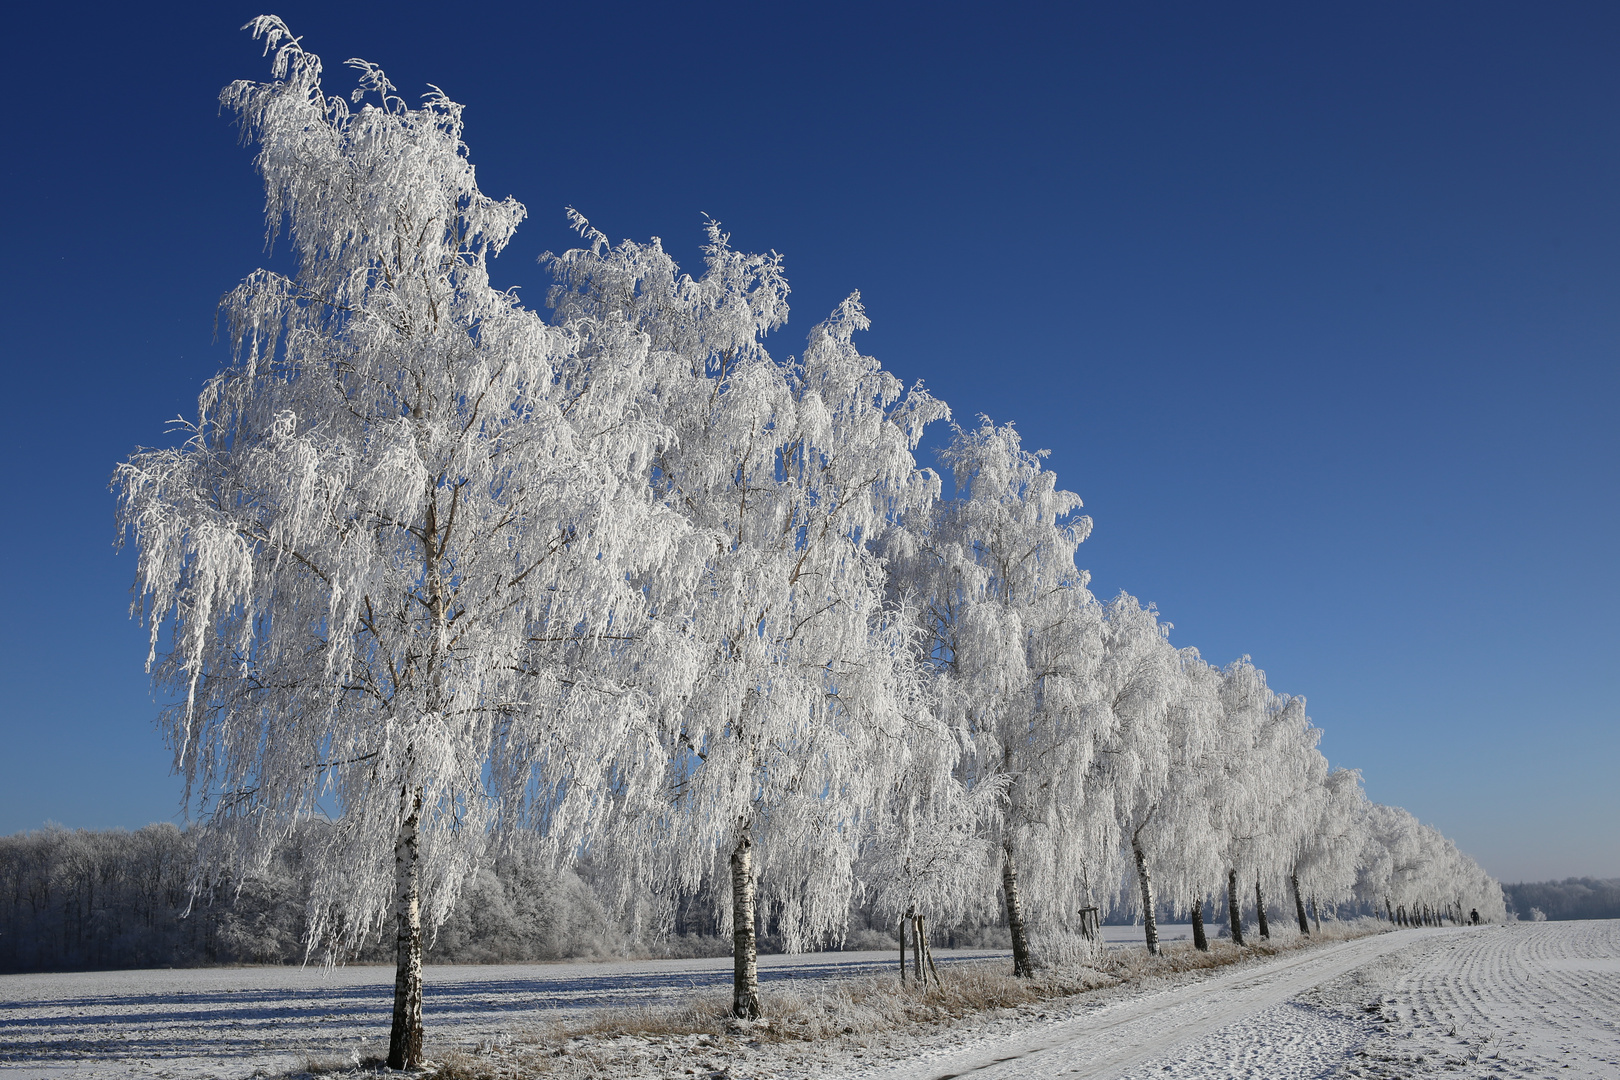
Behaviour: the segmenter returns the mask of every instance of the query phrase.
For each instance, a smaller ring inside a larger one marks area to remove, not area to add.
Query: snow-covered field
[[[242,1077],[261,1069],[284,1072],[307,1061],[383,1054],[386,1049],[394,970],[390,967],[298,968],[277,966],[0,976],[0,1076],[155,1077]],[[687,997],[696,989],[730,987],[732,960],[718,959],[426,967],[424,1008],[430,1044],[475,1045],[602,1008],[665,1004]],[[898,957],[884,951],[759,957],[760,980],[767,989],[789,979],[833,979],[893,970]],[[935,959],[948,964],[1007,956],[988,950],[939,950]]]
[[[1095,1007],[1080,1005],[1072,1014],[926,1060],[871,1072],[891,1080],[934,1080],[967,1075],[988,1080],[1061,1076],[1118,1080],[1220,1080],[1246,1078],[1404,1077],[1431,1074],[1514,1077],[1620,1077],[1620,919],[1394,932],[1277,958],[1265,966],[1240,968]]]
[[[1454,1073],[1459,1068],[1472,1076],[1620,1078],[1620,920],[1515,924],[1489,933],[1434,939],[1359,971],[1329,991],[1327,1000],[1342,1011],[1360,1009],[1374,1028],[1347,1076],[1392,1077]]]
[[[1247,1077],[1400,1077],[1421,1075],[1618,1077],[1620,1067],[1620,920],[1394,932],[1285,954],[1273,959],[982,1015],[967,1022],[880,1038],[851,1036],[816,1047],[735,1037],[646,1037],[619,1041],[623,1068],[608,1075],[761,1077],[866,1076],[888,1080],[933,1080],[966,1075],[991,1080],[1046,1076],[1183,1080]],[[307,1060],[376,1053],[386,1029],[390,971],[378,968],[315,970],[251,968],[0,977],[0,1077],[242,1077],[297,1068]],[[436,1045],[499,1046],[509,1035],[602,1006],[675,1001],[695,989],[724,986],[729,961],[687,961],[430,968],[427,1002],[430,1041]],[[817,980],[889,970],[895,958],[882,952],[760,958],[764,980]],[[949,953],[952,964],[997,954]]]

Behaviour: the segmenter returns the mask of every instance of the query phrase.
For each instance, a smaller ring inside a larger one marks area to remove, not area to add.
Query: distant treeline
[[[207,881],[194,899],[191,887],[195,853],[194,836],[169,824],[157,824],[132,832],[47,829],[0,837],[0,972],[303,962],[308,890],[297,840],[283,845],[264,872]],[[539,854],[518,849],[501,854],[469,881],[455,912],[428,949],[429,960],[444,963],[506,962],[610,954],[626,949],[626,936],[576,871],[553,869]],[[353,960],[392,960],[391,941],[371,940]],[[714,949],[717,944],[690,939],[688,950]]]
[[[46,971],[304,962],[309,890],[298,838],[283,844],[263,872],[206,881],[194,899],[191,888],[196,856],[196,838],[171,824],[155,824],[133,832],[74,830],[56,827],[0,837],[0,972]],[[558,870],[539,849],[517,845],[492,857],[467,884],[450,919],[425,951],[429,963],[496,963],[598,956],[671,956],[730,955],[731,939],[721,936],[714,896],[685,897],[660,925],[647,920],[643,912],[615,918],[597,898],[589,865]],[[873,928],[869,906],[853,910],[845,948],[892,947],[890,928]],[[948,945],[1005,945],[1005,930],[988,926],[942,930],[939,940]],[[392,962],[392,937],[387,931],[344,960]],[[761,938],[762,952],[779,951],[780,944],[768,919]]]
[[[1509,910],[1516,912],[1520,920],[1531,920],[1533,911],[1541,912],[1548,920],[1600,919],[1620,918],[1620,879],[1571,878],[1562,880],[1534,883],[1504,884],[1502,888]]]

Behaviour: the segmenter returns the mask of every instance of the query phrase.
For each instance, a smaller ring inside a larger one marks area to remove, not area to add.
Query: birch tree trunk
[[[395,846],[396,987],[387,1066],[395,1070],[418,1069],[422,1059],[423,1032],[422,953],[423,938],[420,902],[420,857],[419,828],[424,791],[420,785],[409,786],[409,780],[401,795],[401,823]],[[442,540],[436,509],[437,487],[429,482],[426,492],[426,509],[423,527],[423,562],[431,634],[425,666],[428,676],[426,705],[429,716],[438,712],[444,699],[441,656],[445,641],[445,600],[441,568]],[[414,769],[414,745],[406,751],[407,773]],[[423,420],[422,402],[418,400],[412,410],[413,419]]]
[[[900,921],[899,938],[899,977],[901,986],[905,986],[907,975],[907,962],[906,958],[907,940],[907,926],[909,919],[903,916]]]
[[[1033,968],[1030,956],[1027,936],[1018,893],[1016,861],[1010,847],[1004,847],[1003,882],[1009,932],[1011,937],[1016,978],[1033,976]]]
[[[1201,899],[1192,906],[1191,917],[1194,945],[1198,951],[1209,952],[1209,946],[1202,913],[1203,901]]]
[[[1269,926],[1265,903],[1259,878],[1257,873],[1255,890],[1257,905],[1257,914],[1259,933],[1262,940],[1269,940]]]
[[[1311,913],[1315,922],[1316,932],[1321,933],[1319,906],[1314,893],[1310,900]]]
[[[1133,850],[1138,872],[1141,896],[1146,944],[1150,955],[1159,955],[1158,937],[1150,872],[1140,841],[1133,837]]]
[[[1241,908],[1237,883],[1237,870],[1233,867],[1229,870],[1228,889],[1228,902],[1230,930],[1233,943],[1240,946],[1245,944],[1242,931]]]
[[[917,923],[917,932],[928,969],[931,973],[936,986],[942,985],[934,960],[926,929],[926,915],[919,915]]]
[[[741,1019],[757,1019],[761,1013],[758,988],[755,919],[755,884],[752,873],[751,840],[744,835],[730,857],[733,899],[734,974],[733,1015]]]
[[[913,950],[913,970],[917,983],[926,989],[927,981],[924,971],[923,964],[922,917],[913,913],[912,918]]]
[[[1310,936],[1311,932],[1307,917],[1306,906],[1301,895],[1297,871],[1291,875],[1290,879],[1296,904],[1296,909],[1298,924],[1302,935]]]
[[[396,983],[387,1067],[394,1070],[416,1069],[421,1064],[423,1037],[422,995],[422,950],[423,940],[420,905],[419,825],[423,793],[420,787],[402,791],[402,821],[395,845],[396,879]]]

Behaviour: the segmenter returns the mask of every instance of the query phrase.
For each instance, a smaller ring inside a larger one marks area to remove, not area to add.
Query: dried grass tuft
[[[720,1035],[726,1032],[730,1018],[730,995],[712,991],[696,992],[692,1000],[677,1006],[643,1006],[600,1010],[587,1019],[564,1025],[564,1037],[607,1036],[632,1035],[642,1037],[653,1037],[677,1035]]]
[[[464,1052],[454,1051],[445,1055],[443,1060],[423,1073],[424,1080],[501,1080],[509,1074],[495,1061],[487,1058],[483,1060]]]
[[[383,1058],[372,1056],[363,1057],[357,1053],[344,1057],[307,1057],[300,1069],[282,1075],[280,1080],[330,1080],[334,1078],[360,1077],[389,1071]]]

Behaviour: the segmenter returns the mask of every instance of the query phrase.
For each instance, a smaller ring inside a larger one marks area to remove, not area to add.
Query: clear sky
[[[1620,636],[1615,627],[1620,486],[1620,8],[1611,3],[869,5],[865,4],[281,4],[267,9],[234,1],[157,9],[31,6],[9,17],[0,353],[10,405],[0,435],[12,479],[0,539],[11,605],[0,623],[0,833],[41,826],[127,827],[177,817],[179,796],[142,668],[144,640],[126,615],[133,558],[115,553],[110,472],[137,444],[154,445],[225,358],[211,331],[217,298],[263,261],[262,191],[215,95],[228,80],[269,76],[241,23],[272,9],[326,60],[330,91],[352,89],[344,58],[371,58],[410,96],[435,83],[467,107],[467,139],[486,193],[520,198],[532,215],[493,273],[541,303],[540,251],[572,246],[563,207],[574,205],[613,238],[657,236],[694,267],[704,211],[725,222],[737,247],[785,253],[795,315],[773,344],[785,356],[848,291],[860,288],[875,326],[861,344],[907,380],[923,379],[964,419],[1014,420],[1097,521],[1080,554],[1101,597],[1125,588],[1158,608],[1212,662],[1250,654],[1279,690],[1306,695],[1331,762],[1364,770],[1368,793],[1437,825],[1503,880],[1620,874]]]

